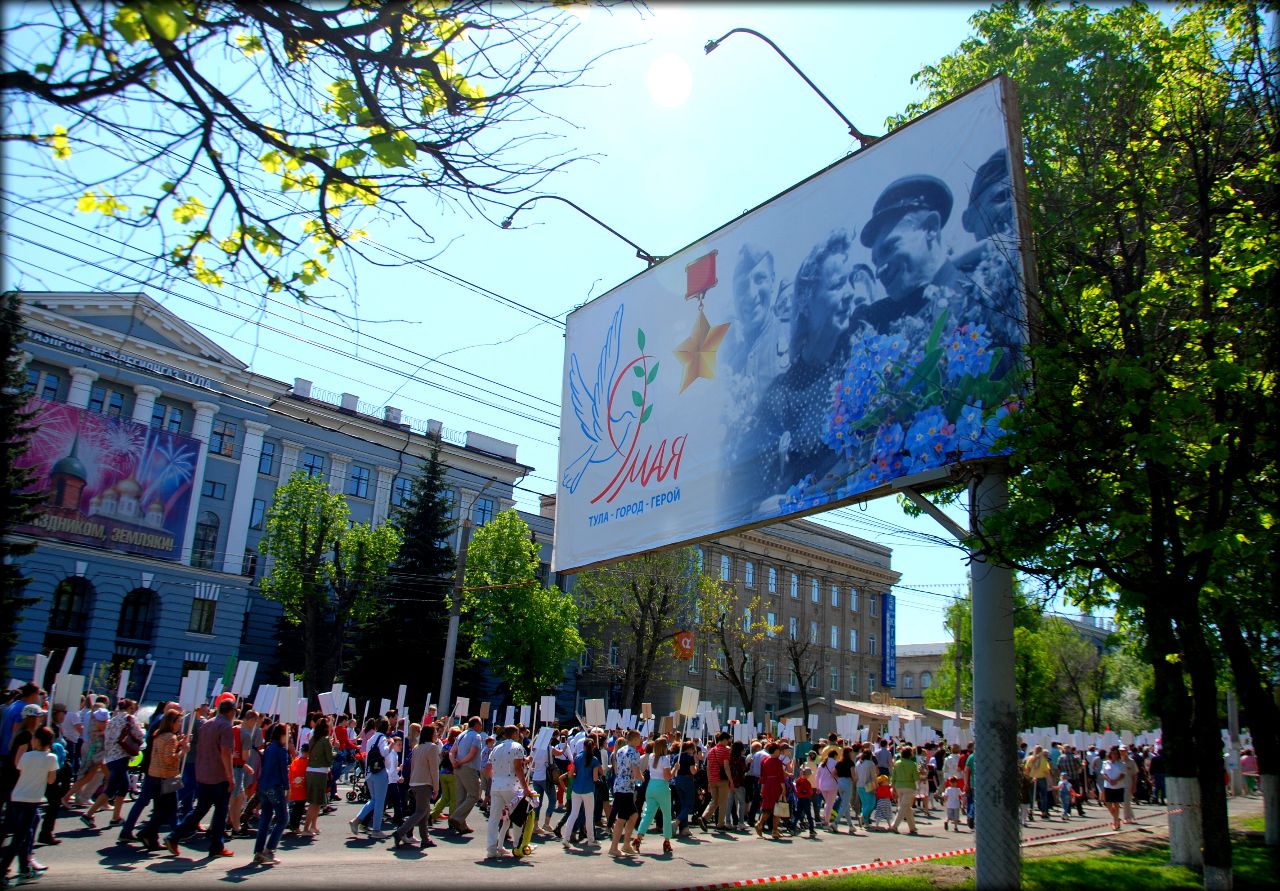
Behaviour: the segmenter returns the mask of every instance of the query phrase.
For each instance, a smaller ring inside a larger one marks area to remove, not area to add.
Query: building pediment
[[[194,356],[237,370],[247,369],[246,364],[154,299],[143,293],[49,292],[24,292],[19,296],[27,306],[39,309],[137,341],[142,341]]]

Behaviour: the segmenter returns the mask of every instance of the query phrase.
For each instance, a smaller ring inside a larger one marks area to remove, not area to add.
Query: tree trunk
[[[1190,724],[1191,703],[1187,693],[1180,661],[1169,661],[1166,656],[1179,656],[1179,649],[1172,633],[1172,620],[1158,601],[1150,600],[1145,604],[1148,637],[1147,656],[1153,667],[1155,709],[1162,722],[1162,749],[1165,756],[1167,798],[1171,864],[1198,869],[1203,865],[1200,795],[1195,766],[1193,737]]]
[[[1273,773],[1265,773],[1260,775],[1260,787],[1262,792],[1264,811],[1265,843],[1269,846],[1277,846],[1280,842],[1280,775]]]

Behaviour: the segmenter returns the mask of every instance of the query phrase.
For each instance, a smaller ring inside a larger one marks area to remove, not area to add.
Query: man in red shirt
[[[722,731],[716,735],[716,745],[707,753],[706,766],[710,802],[701,817],[704,822],[714,810],[716,817],[716,829],[722,831],[728,831],[725,822],[728,815],[728,803],[733,784],[728,762],[730,751],[728,744],[729,734]]]

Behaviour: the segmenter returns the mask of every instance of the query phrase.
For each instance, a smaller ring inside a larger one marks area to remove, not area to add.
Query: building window
[[[832,692],[838,692],[840,687],[840,672],[838,668],[833,667],[830,671],[829,685]]]
[[[450,489],[442,492],[441,497],[445,506],[446,515],[452,520],[457,520],[459,515],[458,498],[457,490]],[[406,493],[406,503],[408,500],[408,493]]]
[[[799,687],[799,678],[794,668],[789,669],[788,686],[793,690]]]
[[[820,583],[818,579],[815,578],[811,580],[811,602],[815,604],[820,603]]]
[[[798,618],[793,616],[789,618],[789,639],[793,641],[798,640]]]
[[[820,666],[815,665],[813,669],[809,674],[807,680],[807,684],[810,690],[817,690],[820,685],[820,675],[821,671]]]
[[[748,635],[751,633],[752,619],[751,611],[749,608],[745,608],[743,612],[743,633]]]
[[[190,672],[197,671],[203,671],[208,669],[208,663],[203,661],[189,660],[183,660],[182,667],[182,675],[184,676]]]
[[[911,673],[907,673],[902,676],[901,683],[904,690],[914,690],[914,677]]]
[[[210,635],[214,633],[214,623],[216,612],[217,601],[206,599],[193,599],[192,608],[187,632]]]
[[[391,505],[398,507],[404,506],[410,501],[413,483],[412,478],[401,476],[397,476],[392,483],[391,496]]]
[[[212,425],[209,443],[209,453],[228,457],[234,457],[234,450],[237,431],[237,424],[232,421],[215,420]]]
[[[368,494],[370,478],[370,472],[368,468],[357,465],[353,465],[350,469],[346,487],[346,494],[357,498],[367,498]]]
[[[591,651],[589,647],[584,647],[579,659],[579,668],[585,670],[589,668],[590,666]]]
[[[326,456],[316,453],[307,452],[303,454],[303,458],[301,469],[305,471],[309,477],[318,477],[322,478],[325,476]]]
[[[869,609],[869,613],[872,617],[876,617],[878,614],[878,597],[874,593],[868,596]]]
[[[258,461],[258,473],[265,475],[273,475],[276,452],[276,446],[274,442],[268,441],[263,441]]]
[[[57,401],[61,384],[61,380],[58,375],[51,372],[29,367],[27,371],[27,381],[25,389],[29,394],[50,402]]]
[[[930,689],[932,685],[932,676],[930,672],[926,671],[921,673],[920,680],[920,689],[925,690]]]
[[[695,547],[695,558],[697,571],[701,573],[704,569],[705,561],[705,555],[703,549],[700,547]]]
[[[832,649],[838,649],[840,640],[839,626],[832,625],[830,629],[830,645]]]
[[[832,607],[839,607],[840,596],[839,591],[839,586],[833,583],[830,587],[830,603]]]
[[[123,600],[116,633],[118,638],[140,641],[150,642],[153,635],[155,594],[148,588],[137,588],[127,594]]]
[[[201,568],[212,569],[217,551],[219,526],[220,522],[218,517],[214,512],[204,511],[198,518],[193,542],[192,565]]]
[[[620,646],[615,642],[611,642],[610,645],[608,658],[610,667],[618,668],[620,661]]]
[[[259,558],[258,552],[252,549],[245,549],[242,565],[242,576],[249,578],[256,578]]]
[[[765,664],[765,682],[771,684],[775,682],[776,667],[773,659],[768,659]]]
[[[747,561],[744,566],[744,581],[747,588],[754,587],[754,565],[751,561]]]
[[[264,525],[266,505],[264,499],[253,499],[251,508],[250,529],[261,530]]]
[[[849,651],[857,653],[858,635],[857,629],[850,629],[849,636]]]
[[[767,633],[768,637],[776,637],[777,618],[775,612],[767,612],[767,622],[768,626]]]
[[[815,645],[818,643],[818,624],[816,620],[811,620],[809,624],[809,643]]]
[[[63,579],[54,590],[53,605],[48,626],[50,631],[65,632],[77,634],[84,632],[94,589],[86,579],[77,576]]]
[[[472,521],[477,526],[484,525],[493,519],[495,515],[495,503],[493,499],[485,497],[477,497],[473,505],[472,512]]]
[[[851,671],[849,678],[849,693],[852,695],[856,695],[858,691],[858,676],[856,671]]]
[[[778,572],[776,568],[770,567],[768,570],[768,592],[771,594],[777,594],[778,590]]]
[[[858,606],[859,593],[857,587],[850,587],[849,596],[850,607],[852,612],[857,612]]]
[[[731,580],[731,558],[727,555],[722,555],[720,562],[720,580],[727,582]]]
[[[153,408],[151,422],[151,426],[172,433],[181,433],[184,417],[184,412],[182,408],[157,401]]]
[[[869,655],[873,656],[877,655],[877,640],[876,635],[872,634],[868,636],[868,649]]]
[[[867,676],[867,685],[868,695],[874,692],[876,688],[876,683],[877,677],[875,672],[869,672]]]
[[[203,496],[218,499],[225,499],[226,491],[226,484],[210,480],[204,480],[201,491]]]
[[[790,573],[790,597],[793,599],[798,599],[799,583],[799,577],[794,573]]]
[[[697,673],[699,669],[698,647],[695,645],[691,658],[689,659],[688,672],[692,674]]]
[[[90,399],[88,407],[90,411],[110,417],[120,417],[124,414],[125,396],[121,391],[101,385],[93,385],[91,389]]]

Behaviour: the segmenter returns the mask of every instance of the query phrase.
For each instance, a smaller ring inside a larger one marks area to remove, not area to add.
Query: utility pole
[[[476,494],[462,512],[461,534],[451,595],[450,610],[445,652],[443,662],[439,703],[442,710],[447,709],[451,715],[454,707],[452,697],[453,677],[455,668],[460,621],[461,607],[463,598],[468,547],[473,526],[472,513],[475,504],[493,481],[489,480]]]
[[[954,642],[955,657],[954,662],[954,712],[957,723],[961,716],[962,698],[961,694],[962,686],[961,681],[962,661],[961,646],[962,618],[958,613],[955,617]]]

